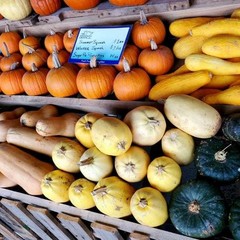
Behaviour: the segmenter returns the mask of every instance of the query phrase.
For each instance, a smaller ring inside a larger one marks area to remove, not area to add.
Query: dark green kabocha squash
[[[195,150],[195,155],[194,159],[196,167],[200,175],[213,179],[220,182],[231,182],[237,180],[240,176],[240,148],[238,143],[227,139],[223,137],[215,136],[208,139],[203,139],[196,145]]]
[[[225,137],[231,140],[235,141],[240,142],[240,113],[234,113],[229,115],[223,119],[222,127],[222,131]]]
[[[231,232],[234,239],[236,240],[240,240],[240,198],[236,198],[238,199],[235,199],[230,209],[229,216],[229,228]]]
[[[201,179],[191,181],[178,186],[173,192],[170,200],[169,207],[169,216],[172,223],[177,230],[184,235],[191,237],[198,238],[208,238],[216,235],[222,232],[227,222],[227,218],[228,214],[225,201],[218,188],[206,181]]]

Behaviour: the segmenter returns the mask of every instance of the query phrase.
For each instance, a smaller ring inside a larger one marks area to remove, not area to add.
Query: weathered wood
[[[37,240],[38,238],[38,237],[32,230],[28,228],[28,226],[11,213],[8,209],[1,204],[0,211],[0,220],[2,221],[10,227],[11,227],[14,232],[22,238],[26,240]]]
[[[134,232],[129,235],[129,240],[150,240],[150,237],[147,235],[142,233]]]
[[[101,223],[95,222],[91,223],[91,226],[94,231],[94,234],[99,238],[102,240],[124,240],[124,239],[120,234],[117,228],[112,226]]]
[[[165,240],[193,240],[193,238],[188,237],[184,236],[174,233],[166,231],[162,229],[148,227],[134,222],[122,219],[114,218],[93,211],[78,209],[75,207],[64,204],[58,204],[46,199],[34,196],[29,195],[11,190],[7,189],[0,188],[0,196],[6,198],[18,200],[26,204],[34,205],[46,208],[53,212],[62,213],[62,212],[67,213],[73,216],[79,217],[83,220],[90,222],[103,222],[106,224],[113,225],[120,230],[124,231],[128,233],[137,232],[143,232],[149,235],[151,239],[159,239],[159,235]]]
[[[4,237],[4,239],[15,240],[23,240],[23,238],[22,238],[16,234],[14,233],[13,229],[12,229],[4,223],[1,220],[0,222],[0,232]]]
[[[41,224],[28,212],[21,202],[7,199],[2,198],[4,199],[1,199],[1,203],[11,212],[16,216],[23,222],[31,229],[40,237],[45,240],[50,240],[54,239],[54,236]]]
[[[65,240],[72,239],[73,237],[57,220],[48,210],[48,209],[28,205],[27,208],[28,211],[52,233],[56,238],[57,239]]]
[[[71,216],[67,214],[61,213],[60,212],[57,216],[57,217],[65,228],[69,230],[77,239],[90,240],[95,240],[95,238],[92,232],[83,222],[79,217]]]

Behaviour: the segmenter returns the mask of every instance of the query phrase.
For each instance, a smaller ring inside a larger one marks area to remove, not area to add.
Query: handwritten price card
[[[94,56],[96,56],[98,62],[102,64],[118,64],[129,37],[132,25],[124,25],[122,26],[86,27],[81,27],[78,34],[73,50],[70,57],[69,62],[86,63],[90,62],[90,59]]]

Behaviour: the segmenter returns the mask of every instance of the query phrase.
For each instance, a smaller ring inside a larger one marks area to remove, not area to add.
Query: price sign
[[[86,63],[90,62],[90,60],[94,55],[96,58],[98,63],[105,64],[118,64],[129,37],[132,26],[130,25],[124,25],[122,26],[105,26],[101,27],[97,26],[93,27],[81,27],[80,29],[71,54],[70,57],[69,62]]]

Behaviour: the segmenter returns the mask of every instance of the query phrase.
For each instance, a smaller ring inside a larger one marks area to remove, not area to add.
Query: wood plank
[[[23,240],[23,238],[22,238],[16,234],[15,233],[11,228],[1,221],[0,222],[0,232],[4,237],[4,239],[15,240]]]
[[[124,239],[120,234],[117,228],[112,226],[97,222],[93,222],[92,224],[91,222],[91,226],[94,231],[94,233],[97,237],[98,238],[102,239],[100,240],[105,240],[109,239],[114,240],[124,240]]]
[[[48,209],[28,205],[27,208],[28,211],[32,213],[31,214],[49,230],[56,238],[57,239],[65,240],[72,239],[73,237],[57,220],[48,210]]]
[[[142,233],[134,232],[129,235],[129,240],[150,240],[150,237],[147,235]]]
[[[37,240],[38,238],[38,237],[32,230],[28,228],[28,226],[11,213],[8,209],[1,204],[0,211],[0,220],[2,221],[10,227],[11,227],[14,232],[22,238],[26,240]]]
[[[60,212],[57,216],[57,217],[65,228],[69,230],[77,239],[90,240],[95,240],[95,238],[92,232],[83,222],[79,217],[71,216],[67,214],[61,213]]]
[[[1,203],[11,212],[16,216],[23,222],[31,229],[40,237],[45,240],[50,240],[55,239],[50,232],[33,217],[26,209],[21,202],[12,200],[4,199],[5,198],[1,199]]]

